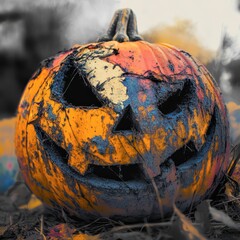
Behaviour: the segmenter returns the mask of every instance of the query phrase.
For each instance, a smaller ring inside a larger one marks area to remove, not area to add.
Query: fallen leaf
[[[5,233],[8,228],[8,226],[0,226],[0,237]]]
[[[73,234],[76,230],[72,228],[69,227],[68,224],[62,223],[63,224],[59,224],[51,228],[50,228],[49,232],[47,236],[49,240],[54,240],[65,239],[63,240],[72,239]]]
[[[100,236],[98,235],[96,235],[94,236],[82,233],[78,233],[80,234],[73,235],[72,238],[74,240],[101,240]]]
[[[32,194],[30,199],[28,203],[20,206],[19,208],[22,209],[30,209],[28,210],[36,208],[42,205],[42,203],[36,196]]]
[[[211,215],[214,220],[220,222],[229,227],[237,230],[240,231],[240,224],[233,221],[227,214],[222,211],[216,209],[216,208],[209,206],[209,211]]]

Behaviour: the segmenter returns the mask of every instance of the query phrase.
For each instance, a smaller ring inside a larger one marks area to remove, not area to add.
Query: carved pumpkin
[[[103,216],[130,221],[148,217],[152,219],[171,214],[173,203],[183,211],[193,206],[213,193],[226,171],[229,164],[229,150],[228,123],[225,108],[218,87],[205,67],[187,53],[167,44],[154,45],[144,41],[126,42],[120,33],[120,41],[110,41],[76,46],[45,61],[29,82],[19,104],[16,137],[16,150],[20,166],[27,185],[35,194],[47,204],[82,218],[89,219]]]

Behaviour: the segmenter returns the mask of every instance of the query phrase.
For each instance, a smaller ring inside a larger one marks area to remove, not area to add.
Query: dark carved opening
[[[194,143],[191,141],[185,145],[174,153],[170,158],[171,159],[172,159],[175,164],[176,168],[177,167],[182,164],[186,162],[191,158],[198,152],[195,147]]]
[[[123,114],[120,118],[120,119],[116,125],[113,130],[114,133],[121,132],[140,132],[140,128],[138,123],[135,117],[131,107],[128,105],[125,110]]]
[[[97,165],[93,164],[90,164],[88,170],[89,174],[97,177],[107,179],[111,179],[117,181],[126,181],[135,180],[144,179],[144,177],[143,175],[139,164],[122,165],[104,166]]]
[[[215,131],[216,121],[217,107],[215,107],[214,110],[212,117],[207,130],[205,136],[206,141],[212,141],[213,136]]]
[[[103,105],[102,104],[93,91],[88,81],[87,80],[80,72],[75,66],[71,66],[64,75],[64,84],[63,93],[62,95],[64,100],[69,104],[74,105],[72,106],[93,107],[100,107]]]
[[[185,82],[182,90],[180,90],[180,89],[175,92],[172,93],[165,101],[158,104],[158,107],[161,112],[166,115],[181,109],[179,107],[179,106],[186,102],[188,102],[190,97],[191,91],[191,86],[189,81]]]
[[[39,140],[44,149],[46,155],[50,157],[51,160],[55,161],[55,162],[60,160],[67,165],[69,156],[66,150],[56,144],[41,127],[37,125],[35,125],[35,129]]]

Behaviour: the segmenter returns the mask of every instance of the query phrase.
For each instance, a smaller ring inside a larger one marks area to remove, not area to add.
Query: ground
[[[132,239],[163,240],[167,239],[200,240],[208,239],[231,240],[240,239],[240,198],[238,186],[236,182],[228,178],[227,183],[219,189],[217,195],[210,200],[203,201],[192,213],[185,215],[175,208],[174,213],[171,219],[165,219],[159,222],[127,224],[104,218],[91,222],[85,222],[81,220],[71,218],[63,211],[60,213],[46,207],[33,195],[27,189],[24,185],[20,184],[15,185],[8,193],[0,197],[0,239],[17,239],[38,240],[47,239],[51,240],[60,239],[89,240],[97,240],[101,239],[105,240],[123,240]]]

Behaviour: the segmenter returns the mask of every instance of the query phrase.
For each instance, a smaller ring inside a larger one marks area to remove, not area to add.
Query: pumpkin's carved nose
[[[114,127],[113,129],[113,133],[140,133],[141,131],[139,124],[130,105],[128,105],[125,109],[123,113],[120,117],[117,123]]]

